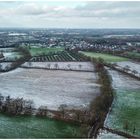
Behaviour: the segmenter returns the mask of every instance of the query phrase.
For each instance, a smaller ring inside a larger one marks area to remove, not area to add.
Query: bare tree
[[[130,66],[127,65],[122,69],[126,72],[130,71]]]
[[[32,66],[32,62],[29,61],[28,64],[29,68],[30,67]]]
[[[42,106],[40,107],[39,108],[37,114],[39,116],[47,116],[47,110],[48,112],[47,107],[48,106]]]
[[[63,116],[64,119],[65,114],[65,110],[67,106],[66,104],[61,104],[58,109],[60,110]]]
[[[79,63],[79,69],[83,68],[82,67],[81,63],[80,65]]]
[[[49,68],[49,70],[51,66],[50,62],[48,65],[47,63],[47,68]]]
[[[0,52],[0,58],[3,58],[4,56],[2,52]]]
[[[69,64],[67,66],[70,70],[71,65]]]
[[[0,64],[0,70],[2,70],[2,64]]]
[[[139,73],[135,70],[134,70],[131,72],[135,75]]]
[[[27,115],[31,115],[33,112],[33,101],[31,100],[27,100],[29,101],[25,101],[24,104],[24,114]]]
[[[117,63],[113,63],[112,66],[117,67],[118,66]]]
[[[56,64],[58,63],[54,64],[54,66],[57,70],[58,68],[58,64]]]

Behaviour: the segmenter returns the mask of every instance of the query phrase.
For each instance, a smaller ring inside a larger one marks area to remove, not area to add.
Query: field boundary
[[[125,132],[116,130],[114,129],[109,128],[105,127],[103,127],[103,130],[107,130],[107,131],[112,133],[115,134],[126,137],[127,138],[131,138],[132,140],[132,138],[136,139],[140,139],[140,137],[139,137],[132,135],[129,134]]]
[[[19,68],[30,69],[37,69],[50,70],[57,70],[66,71],[70,71],[83,72],[96,72],[93,70],[94,71],[88,70],[77,70],[67,69],[63,69],[49,68],[37,67],[33,67],[23,66],[19,66]]]
[[[140,77],[137,76],[131,73],[126,72],[122,69],[117,68],[109,64],[103,64],[109,68],[113,69],[127,75],[133,78],[137,78],[135,79],[140,80]]]

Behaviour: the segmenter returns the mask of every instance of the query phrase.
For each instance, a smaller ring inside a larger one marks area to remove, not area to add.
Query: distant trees
[[[29,100],[30,101],[23,100],[23,98],[15,98],[17,99],[10,98],[10,96],[5,97],[1,95],[0,96],[0,111],[8,114],[14,115],[18,115],[22,114],[27,115],[32,115],[33,111],[33,102]]]
[[[138,74],[138,71],[134,70],[132,70],[132,72],[134,75]]]
[[[31,57],[31,55],[29,49],[25,47],[18,47],[14,50],[20,52],[23,57],[22,56],[22,60],[26,61],[30,59]]]
[[[58,64],[56,62],[54,65],[55,69],[58,69]]]
[[[78,66],[80,70],[82,67],[82,65],[80,64]]]
[[[67,106],[66,104],[61,104],[58,109],[59,109],[62,114],[62,115],[64,119],[65,114],[65,110]]]
[[[29,60],[31,57],[30,53],[28,49],[23,47],[17,47],[17,49],[16,47],[14,51],[18,51],[21,55],[21,57],[17,58],[19,57],[15,57],[11,62],[11,64],[7,65],[3,70],[1,66],[0,65],[0,70],[3,72],[7,72],[8,71],[16,68],[20,65],[24,63],[24,62]]]
[[[32,62],[29,61],[28,64],[29,68],[30,67],[32,66]]]
[[[122,68],[123,72],[127,73],[132,76],[137,76],[139,79],[140,75],[139,77],[139,72],[136,70],[134,69],[133,71],[132,68],[130,66],[126,65],[126,66]]]
[[[0,52],[0,58],[3,58],[4,56],[2,52]]]
[[[112,65],[113,67],[117,67],[118,66],[117,63],[113,63]]]
[[[0,70],[2,70],[2,64],[0,64]]]
[[[47,106],[43,106],[39,107],[36,115],[39,116],[47,116],[48,110],[47,111]]]
[[[99,82],[101,85],[100,89],[101,93],[99,97],[98,95],[95,100],[92,103],[91,101],[90,108],[91,117],[90,121],[90,125],[93,125],[94,122],[96,124],[98,121],[100,126],[101,125],[102,126],[107,113],[108,113],[109,109],[110,105],[111,106],[113,99],[113,92],[114,92],[112,88],[112,81],[110,77],[110,76],[107,71],[104,67],[104,62],[101,58],[94,60],[93,60],[95,64],[95,68],[98,73],[99,77]]]
[[[127,65],[122,69],[126,72],[130,71],[130,66]]]
[[[95,63],[95,69],[97,72],[102,71],[102,70],[104,67],[104,60],[102,58],[94,59],[95,58],[91,59],[92,63]]]
[[[48,65],[47,63],[47,68],[49,68],[49,70],[51,66],[50,62]]]
[[[32,115],[33,113],[33,105],[34,105],[32,100],[26,100],[28,101],[24,101],[24,108],[23,113],[26,115]]]
[[[68,64],[67,66],[69,70],[71,66],[71,65],[72,64]]]

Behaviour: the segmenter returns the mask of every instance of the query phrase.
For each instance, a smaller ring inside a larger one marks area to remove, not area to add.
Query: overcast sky
[[[33,27],[48,28],[52,27],[61,28],[140,28],[140,1],[134,2],[129,1],[119,2],[114,1],[114,2],[110,1],[106,2],[106,1],[93,2],[89,1],[88,2],[80,1],[75,2],[73,1],[69,2],[59,1],[48,2],[38,1],[24,2],[26,1],[21,1],[13,2],[15,1],[11,2],[0,2],[0,27]]]

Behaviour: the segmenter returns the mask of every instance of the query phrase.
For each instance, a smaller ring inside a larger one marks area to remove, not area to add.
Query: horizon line
[[[69,27],[61,27],[63,28],[59,27],[0,27],[0,29],[4,28],[8,28],[15,29],[15,28],[20,29],[138,29],[139,31],[140,27],[139,28],[131,27],[126,27],[128,28],[124,27],[121,27],[117,28],[119,27],[106,28],[102,27],[98,27],[94,28],[95,27],[91,28],[92,27],[87,28],[83,28]]]

